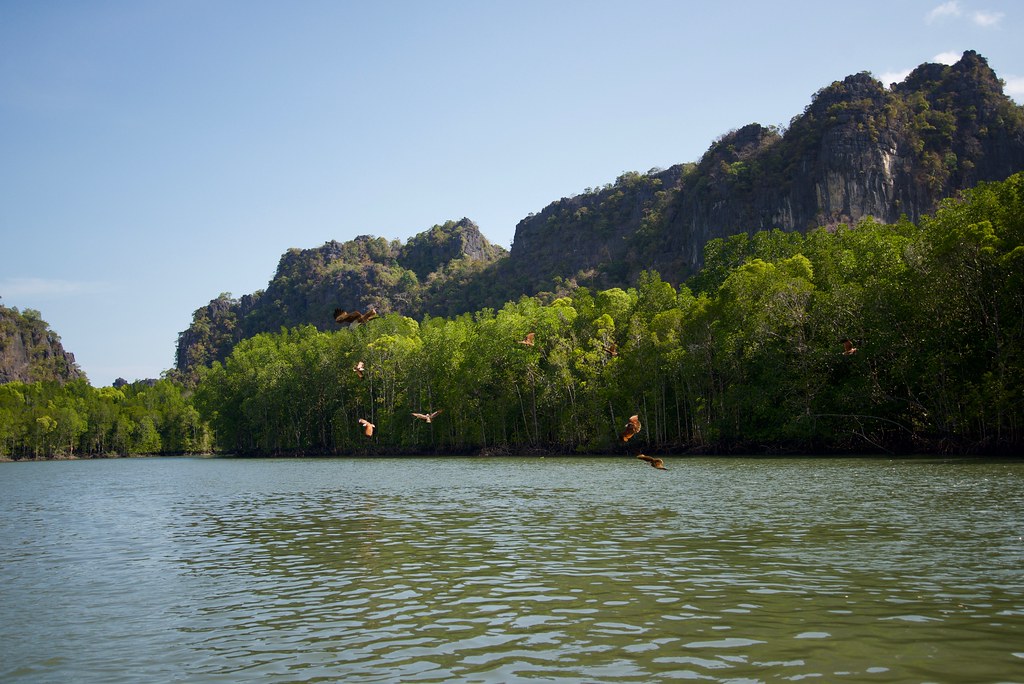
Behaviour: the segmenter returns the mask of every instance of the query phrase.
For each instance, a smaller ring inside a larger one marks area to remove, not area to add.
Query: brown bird
[[[843,355],[851,355],[857,352],[858,348],[853,346],[852,341],[848,338],[841,340],[844,347]]]
[[[529,332],[523,340],[518,341],[518,343],[524,345],[533,347],[535,343],[535,332]]]
[[[609,345],[604,347],[604,351],[610,356],[614,357],[618,356],[617,345],[613,342]]]
[[[443,409],[438,410],[433,412],[434,413],[425,414],[413,412],[412,415],[417,418],[423,420],[428,423],[431,423],[434,418],[441,413],[442,413]]]
[[[641,428],[641,424],[637,415],[632,415],[629,420],[620,436],[621,441],[625,442],[632,438],[636,434],[640,432]]]
[[[364,434],[368,437],[372,436],[374,431],[375,425],[364,419],[358,419],[358,423],[364,427]]]
[[[364,378],[365,364],[361,359],[353,368],[353,370],[361,380]]]
[[[361,323],[365,323],[377,317],[377,313],[375,309],[371,307],[366,313],[355,311],[350,312],[342,309],[335,309],[334,316],[336,323],[341,324],[349,324],[352,328]]]
[[[663,459],[648,456],[641,453],[637,455],[637,459],[639,459],[647,462],[653,467],[660,470],[668,470],[665,468]]]

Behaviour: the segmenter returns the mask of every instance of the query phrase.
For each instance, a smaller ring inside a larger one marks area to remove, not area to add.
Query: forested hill
[[[60,338],[41,317],[40,312],[32,309],[19,310],[0,305],[0,384],[17,381],[24,382],[49,381],[65,382],[85,377],[75,361],[74,355],[63,348]]]
[[[336,307],[363,310],[373,307],[382,313],[436,311],[442,301],[460,311],[469,310],[479,298],[469,281],[488,266],[507,255],[507,250],[488,241],[473,222],[465,218],[432,227],[403,243],[372,236],[361,236],[342,244],[334,240],[314,249],[290,249],[281,257],[277,271],[266,289],[234,299],[227,292],[195,312],[191,326],[179,334],[176,367],[187,373],[226,357],[237,342],[257,334],[310,323],[323,330],[335,327],[333,312]]]
[[[369,306],[418,318],[425,314],[450,316],[502,304],[526,294],[570,292],[575,285],[603,288],[631,286],[641,271],[654,270],[675,286],[696,273],[704,261],[704,245],[715,238],[776,228],[804,233],[814,228],[852,224],[869,215],[886,224],[905,216],[913,222],[935,211],[940,201],[982,181],[1002,180],[1024,168],[1024,110],[1003,94],[1002,83],[982,56],[968,50],[955,65],[922,64],[901,83],[887,87],[867,73],[856,74],[822,88],[784,130],[754,123],[721,136],[698,161],[643,173],[627,173],[605,186],[554,202],[518,223],[511,253],[489,244],[472,221],[447,222],[409,240],[408,244],[371,237],[286,253],[268,289],[236,299],[224,295],[196,311],[190,327],[178,336],[177,369],[186,375],[227,355],[238,340],[306,322],[325,330],[333,324],[329,316],[335,305],[356,308]]]
[[[1004,95],[1001,82],[982,56],[968,50],[955,65],[922,64],[901,83],[887,87],[867,73],[856,74],[822,88],[785,131],[754,123],[721,136],[697,163],[645,174],[625,173],[613,185],[552,203],[538,214],[525,218],[517,227],[508,269],[528,291],[550,289],[554,278],[571,278],[584,285],[613,286],[633,282],[640,271],[653,268],[677,285],[703,264],[703,247],[710,239],[777,228],[805,233],[812,228],[854,223],[867,216],[892,224],[905,215],[911,222],[934,212],[941,200],[982,181],[1002,180],[1024,168],[1024,109]]]
[[[678,288],[647,271],[630,288],[574,288],[566,297],[532,296],[458,316],[415,319],[391,312],[360,325],[321,331],[311,324],[255,335],[236,344],[225,361],[200,370],[192,387],[169,380],[94,389],[85,382],[0,384],[0,459],[217,450],[236,454],[593,453],[865,453],[1020,454],[1024,446],[1024,182],[1024,171],[1001,182],[982,183],[943,203],[934,215],[888,224],[865,218],[854,225],[806,232],[774,230],[712,239],[705,248],[705,265]],[[618,435],[633,414],[644,427],[627,445]],[[432,423],[416,419],[440,412]]]

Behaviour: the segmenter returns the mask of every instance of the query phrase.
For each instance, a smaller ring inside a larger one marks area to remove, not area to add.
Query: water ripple
[[[814,678],[849,681],[1024,681],[1024,548],[1021,537],[1024,466],[858,460],[680,460],[670,478],[654,478],[622,459],[407,459],[400,470],[374,460],[275,461],[178,459],[70,465],[81,488],[55,470],[16,464],[17,488],[4,488],[9,513],[0,525],[4,547],[5,596],[0,615],[9,632],[0,678],[6,681],[322,681],[373,682],[650,681],[685,678],[732,682]]]

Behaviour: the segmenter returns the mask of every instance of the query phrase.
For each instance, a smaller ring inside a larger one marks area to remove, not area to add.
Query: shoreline
[[[56,455],[19,458],[0,456],[0,463],[67,461],[96,461],[121,459],[174,458],[274,459],[289,458],[301,459],[386,458],[634,458],[638,453],[669,458],[740,458],[773,459],[779,458],[810,459],[875,458],[894,460],[928,458],[959,458],[1013,461],[1024,460],[1024,455],[1018,449],[925,449],[893,451],[871,450],[830,449],[732,448],[728,449],[655,447],[622,451],[584,451],[553,447],[529,447],[518,449],[507,447],[488,447],[459,450],[401,449],[366,449],[355,451],[310,451],[304,450],[269,452],[196,452],[87,455]]]

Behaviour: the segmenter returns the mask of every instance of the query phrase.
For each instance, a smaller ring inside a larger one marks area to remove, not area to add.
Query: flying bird
[[[529,332],[523,340],[518,341],[518,343],[524,345],[533,347],[535,343],[535,332]]]
[[[357,375],[360,379],[364,379],[365,365],[361,359],[353,368],[353,370]]]
[[[364,427],[364,434],[368,437],[372,436],[374,431],[375,425],[364,419],[358,419],[358,423]]]
[[[376,309],[371,307],[366,313],[355,311],[350,312],[342,309],[335,309],[334,316],[336,323],[341,324],[349,324],[352,328],[361,323],[365,323],[377,317]]]
[[[652,457],[641,453],[637,455],[637,459],[645,461],[655,468],[661,470],[668,470],[664,465],[664,459]]]
[[[621,441],[626,442],[641,431],[641,424],[637,415],[632,415],[629,420],[620,436]]]
[[[612,357],[618,356],[617,345],[613,342],[609,345],[604,347],[605,353]]]
[[[426,414],[413,412],[412,415],[416,418],[423,420],[428,423],[431,423],[434,418],[441,413],[442,413],[443,409],[436,410],[432,413]]]
[[[841,341],[844,347],[843,355],[851,355],[857,352],[858,348],[854,346],[852,342],[849,338],[846,338]]]

